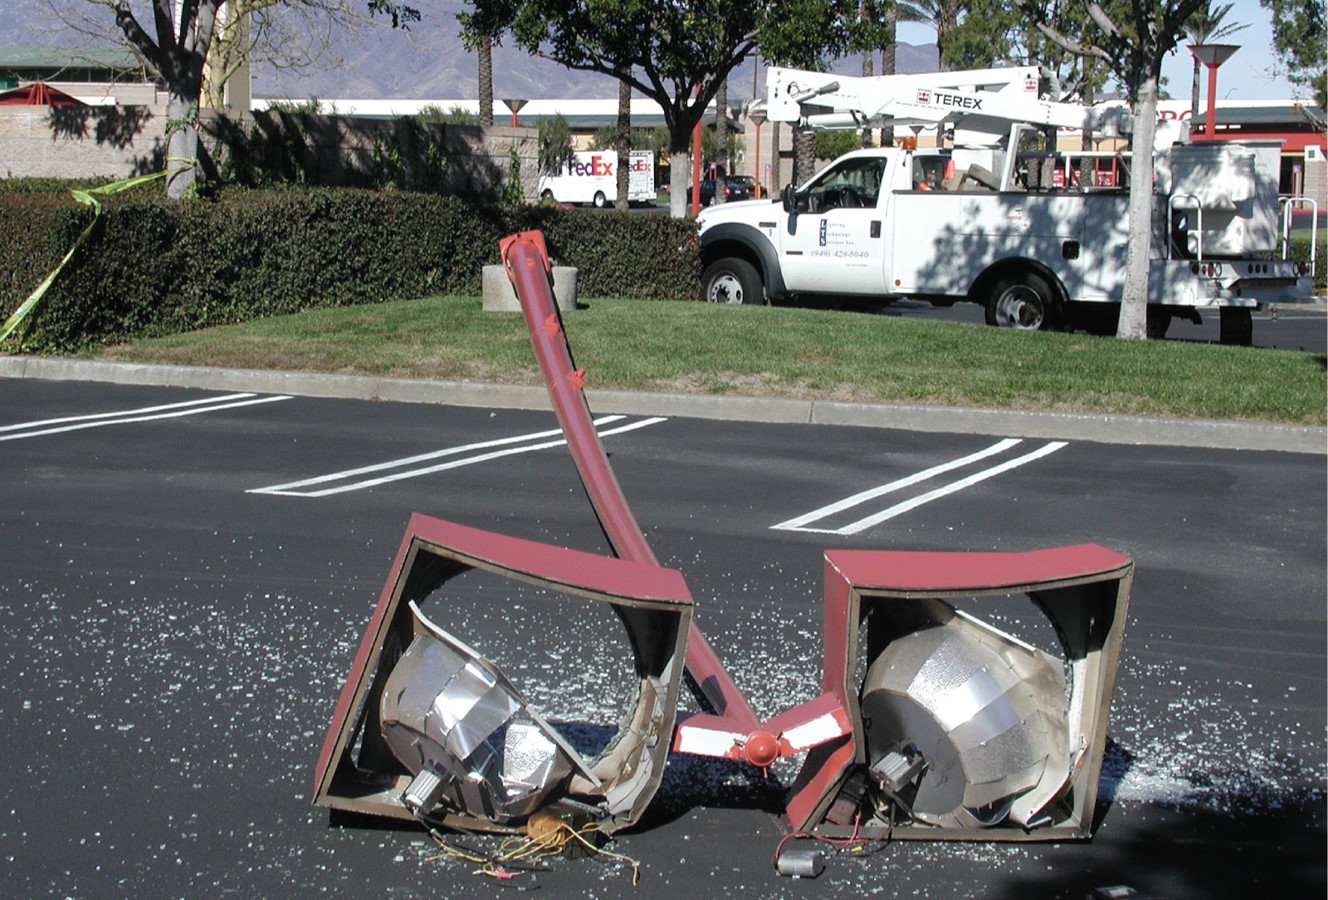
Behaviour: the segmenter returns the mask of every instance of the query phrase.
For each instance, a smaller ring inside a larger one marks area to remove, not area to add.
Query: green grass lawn
[[[587,370],[587,387],[677,392],[1133,414],[1323,425],[1328,394],[1324,358],[1310,353],[1175,342],[1129,342],[1078,334],[1018,333],[972,325],[820,310],[592,299],[564,319],[577,364]],[[96,351],[96,357],[117,360],[528,384],[541,382],[520,314],[483,312],[478,298],[442,297],[318,311],[162,338]]]

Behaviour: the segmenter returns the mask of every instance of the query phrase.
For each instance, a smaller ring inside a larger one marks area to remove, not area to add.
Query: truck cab
[[[757,303],[803,294],[831,293],[879,297],[884,291],[887,264],[883,231],[895,188],[908,188],[914,176],[912,155],[896,149],[870,149],[852,152],[835,161],[798,189],[790,185],[773,200],[724,205],[704,211],[699,218],[706,299],[712,302]],[[943,173],[945,162],[939,156],[926,157],[935,171]]]

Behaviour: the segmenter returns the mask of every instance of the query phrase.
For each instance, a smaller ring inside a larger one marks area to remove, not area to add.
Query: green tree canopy
[[[1260,0],[1261,5],[1272,14],[1273,46],[1279,56],[1289,81],[1310,91],[1320,111],[1328,109],[1328,34],[1325,29],[1325,3],[1321,0]]]
[[[1067,26],[1079,23],[1056,17],[1038,0],[1020,0],[1021,6],[1046,37],[1070,53],[1102,61],[1128,91],[1133,117],[1131,144],[1133,154],[1129,204],[1129,238],[1127,244],[1126,277],[1117,336],[1139,340],[1146,338],[1146,311],[1153,198],[1154,144],[1157,122],[1157,102],[1163,61],[1180,43],[1186,23],[1207,0],[1141,0],[1081,1],[1086,23],[1076,34],[1068,32]]]

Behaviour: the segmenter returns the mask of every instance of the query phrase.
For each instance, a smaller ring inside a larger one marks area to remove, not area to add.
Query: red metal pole
[[[571,354],[551,290],[549,261],[542,233],[530,230],[500,240],[500,255],[519,298],[531,338],[555,410],[588,497],[617,557],[659,565],[633,516],[601,444],[583,393],[584,371],[574,369]],[[687,669],[713,706],[739,730],[755,732],[760,721],[694,623],[688,635]]]
[[[700,184],[702,145],[701,118],[698,119],[693,131],[692,152],[692,184],[690,202],[690,209],[693,216],[698,215],[700,208]],[[700,92],[699,84],[696,89],[696,97]]]

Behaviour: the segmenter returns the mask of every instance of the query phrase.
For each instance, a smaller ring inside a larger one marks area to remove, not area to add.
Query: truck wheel
[[[1076,302],[1068,304],[1066,309],[1067,323],[1071,328],[1078,328],[1096,336],[1114,336],[1118,323],[1120,308],[1118,303],[1094,302]]]
[[[545,189],[541,195],[541,199],[548,201],[554,199],[554,193],[549,189]]]
[[[604,208],[607,204],[607,198],[603,191],[597,191],[594,196],[593,203],[596,208]]]
[[[703,293],[707,303],[758,304],[763,302],[763,286],[759,273],[748,261],[738,258],[724,258],[711,263],[705,270],[703,276]]]
[[[1173,314],[1168,310],[1150,305],[1146,311],[1146,335],[1149,340],[1160,340],[1165,337],[1173,318]]]
[[[988,325],[1026,330],[1060,330],[1062,326],[1062,314],[1061,305],[1050,285],[1043,276],[1030,272],[1004,276],[997,281],[987,301],[985,318]]]
[[[1252,342],[1252,320],[1250,308],[1232,307],[1221,307],[1220,312],[1220,322],[1219,343],[1226,345],[1251,346]]]

